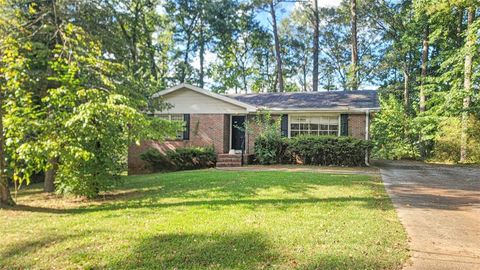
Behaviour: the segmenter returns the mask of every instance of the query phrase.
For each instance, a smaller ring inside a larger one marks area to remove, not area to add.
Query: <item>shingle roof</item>
[[[360,90],[356,91],[330,91],[308,92],[295,92],[273,93],[245,94],[233,95],[228,96],[239,101],[259,107],[266,107],[270,109],[283,109],[287,110],[298,109],[333,109],[337,108],[360,109],[372,109],[380,107],[376,90]]]

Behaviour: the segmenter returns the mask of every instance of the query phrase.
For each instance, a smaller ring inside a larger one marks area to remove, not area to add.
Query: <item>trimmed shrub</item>
[[[289,157],[287,153],[288,143],[288,139],[277,136],[261,136],[256,139],[254,146],[255,159],[259,164],[263,164],[267,165],[270,164],[274,164],[291,163],[292,160]]]
[[[293,156],[297,164],[298,163],[311,165],[336,166],[365,166],[365,155],[366,151],[371,149],[371,143],[368,141],[357,139],[350,137],[316,136],[299,136],[291,139],[288,148],[288,153]]]
[[[207,168],[214,167],[216,163],[216,153],[212,147],[203,148],[199,147],[194,147],[190,148],[180,148],[173,150],[167,151],[167,158],[172,161],[172,163],[176,165],[177,169],[182,170],[186,170]]]
[[[144,152],[140,156],[140,158],[148,163],[154,172],[165,171],[185,170],[200,169],[214,167],[216,163],[216,153],[212,147],[203,148],[199,147],[190,147],[186,148],[179,148],[175,150],[170,150],[163,154],[159,151],[155,149],[150,149]]]
[[[172,171],[176,170],[176,166],[167,156],[163,154],[159,151],[155,149],[149,149],[144,152],[140,154],[140,159],[147,162],[150,167],[151,171],[155,172],[166,171]]]
[[[286,138],[270,137],[259,137],[255,142],[255,152],[258,163],[266,165],[273,164],[301,164],[312,165],[335,166],[365,166],[365,153],[371,149],[371,142],[349,137],[319,136],[299,136],[290,139]]]

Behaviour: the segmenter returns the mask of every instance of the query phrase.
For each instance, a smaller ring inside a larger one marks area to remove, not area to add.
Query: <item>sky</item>
[[[291,1],[289,2],[280,2],[276,9],[277,21],[279,22],[283,19],[289,16],[292,12],[294,10],[304,3]],[[272,27],[271,20],[271,14],[267,11],[259,12],[255,19],[263,26],[271,31]],[[318,0],[318,4],[320,8],[327,8],[336,7],[340,6],[342,0]],[[209,67],[208,66],[217,60],[216,54],[206,50],[205,59],[205,66]],[[197,54],[192,60],[192,66],[197,69],[201,68],[200,67],[200,60]],[[207,77],[205,82],[207,90],[213,81],[209,78]],[[372,89],[376,89],[376,86],[369,86],[366,88]],[[159,10],[160,13],[165,12],[164,10]]]
[[[280,22],[283,18],[288,17],[293,10],[299,5],[302,5],[302,3],[296,2],[280,2],[276,9],[277,21]],[[266,12],[259,12],[256,18],[260,23],[264,27],[271,30],[272,26],[270,13],[265,11]],[[318,4],[320,8],[323,7],[337,7],[341,4],[341,0],[318,0]],[[209,52],[207,50],[205,57],[205,65],[207,66],[215,61],[216,57],[215,53]],[[193,60],[192,65],[194,68],[199,69],[200,67],[200,61],[197,55]],[[207,77],[206,82],[207,86],[212,83]]]
[[[277,8],[277,21],[281,21],[284,18],[289,16],[291,12],[295,9],[297,5],[302,5],[298,2],[281,2]],[[263,26],[268,29],[271,29],[272,25],[271,24],[271,15],[267,12],[259,12],[256,18],[260,23]],[[338,7],[342,0],[318,0],[319,7]],[[215,53],[207,52],[205,56],[205,61],[207,65],[214,62],[216,58]],[[192,66],[198,69],[200,68],[200,62],[198,56],[193,59]]]
[[[278,7],[277,5],[277,21],[281,21],[283,18],[288,17],[293,10],[299,5],[303,4],[299,2],[280,2]],[[260,12],[256,17],[257,20],[265,27],[269,29],[271,29],[271,18],[269,13],[267,12]],[[341,0],[318,0],[318,4],[320,8],[325,7],[337,7],[341,4]]]

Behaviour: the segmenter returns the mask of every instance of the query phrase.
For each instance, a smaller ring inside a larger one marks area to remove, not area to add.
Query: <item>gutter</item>
[[[380,108],[361,108],[361,109],[346,107],[323,108],[300,108],[298,109],[280,108],[257,107],[258,112],[264,111],[268,111],[268,112],[284,114],[293,113],[349,113],[367,113],[380,111]]]

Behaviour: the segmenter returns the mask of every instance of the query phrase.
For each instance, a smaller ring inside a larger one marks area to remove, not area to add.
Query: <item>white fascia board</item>
[[[248,113],[257,111],[256,107],[236,100],[219,94],[214,93],[198,87],[188,84],[184,84],[184,83],[156,93],[152,95],[152,98],[157,98],[168,94],[184,88],[200,93],[219,100],[235,105],[240,107],[245,108]]]

